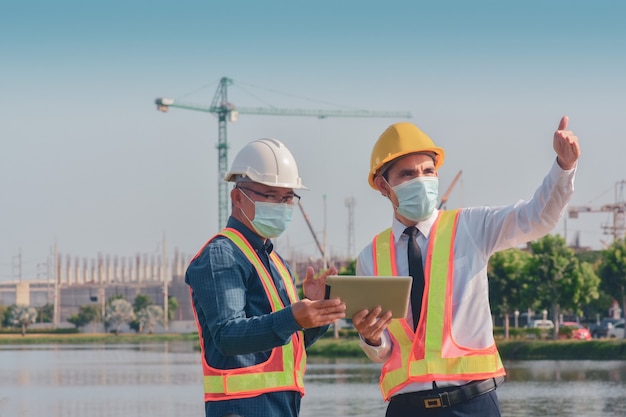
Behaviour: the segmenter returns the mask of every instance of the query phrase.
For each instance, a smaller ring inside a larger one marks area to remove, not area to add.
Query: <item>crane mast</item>
[[[451,193],[459,179],[462,174],[462,170],[460,170],[456,175],[446,191],[443,195],[439,204],[438,209],[442,209],[446,203]]]
[[[218,142],[217,146],[218,154],[218,226],[220,230],[225,226],[228,215],[229,198],[227,184],[223,180],[228,168],[227,122],[237,122],[239,114],[286,116],[316,117],[321,119],[329,117],[370,117],[409,118],[413,116],[408,112],[351,110],[296,109],[290,109],[254,107],[236,107],[228,101],[228,86],[233,84],[233,80],[222,76],[210,106],[181,102],[173,99],[160,97],[154,100],[158,111],[167,112],[171,108],[177,108],[211,113],[216,115],[218,119]]]
[[[223,180],[228,168],[228,163],[227,124],[227,117],[230,113],[227,95],[227,87],[232,81],[224,77],[220,83],[218,88],[214,96],[211,107],[219,109],[217,112],[218,118],[218,143],[217,147],[218,153],[218,203],[218,225],[220,229],[225,226],[228,215],[228,192],[227,183]]]

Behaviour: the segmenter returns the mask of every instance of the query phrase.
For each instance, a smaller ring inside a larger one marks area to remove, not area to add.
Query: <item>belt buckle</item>
[[[428,409],[433,408],[440,408],[443,406],[442,403],[441,398],[426,398],[428,399],[424,399],[424,408]]]

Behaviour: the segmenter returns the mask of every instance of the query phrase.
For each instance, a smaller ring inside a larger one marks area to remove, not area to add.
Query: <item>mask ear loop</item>
[[[241,188],[237,187],[237,188],[241,194],[242,194],[252,203],[255,208],[255,215],[256,213],[256,202],[251,199]],[[243,209],[243,208],[240,207],[240,210],[245,218],[252,224],[252,220],[248,217]]]
[[[385,177],[381,175],[381,177],[385,183],[386,183],[390,190],[390,194],[385,197],[388,198],[392,205],[393,208],[397,210],[399,206],[396,206],[393,201],[390,197],[391,192],[394,192],[395,194],[395,191],[393,191],[393,187],[389,184]]]

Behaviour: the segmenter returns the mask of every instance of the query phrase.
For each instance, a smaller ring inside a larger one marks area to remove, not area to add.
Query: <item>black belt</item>
[[[430,408],[445,408],[471,399],[494,390],[505,381],[502,375],[501,377],[477,381],[473,381],[465,385],[457,387],[446,387],[439,389],[402,394],[391,397],[391,401],[400,401],[411,406],[429,409]]]

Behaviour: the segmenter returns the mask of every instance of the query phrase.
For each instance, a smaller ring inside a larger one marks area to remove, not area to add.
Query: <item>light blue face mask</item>
[[[246,194],[242,192],[250,201],[254,203],[255,209],[254,219],[250,220],[242,210],[243,215],[248,219],[255,230],[259,235],[265,238],[272,238],[277,237],[284,232],[292,220],[293,208],[293,204],[281,203],[259,202],[251,200]]]
[[[397,213],[409,220],[417,222],[427,219],[434,211],[436,207],[438,198],[438,177],[418,177],[400,184],[392,188],[398,200]]]

